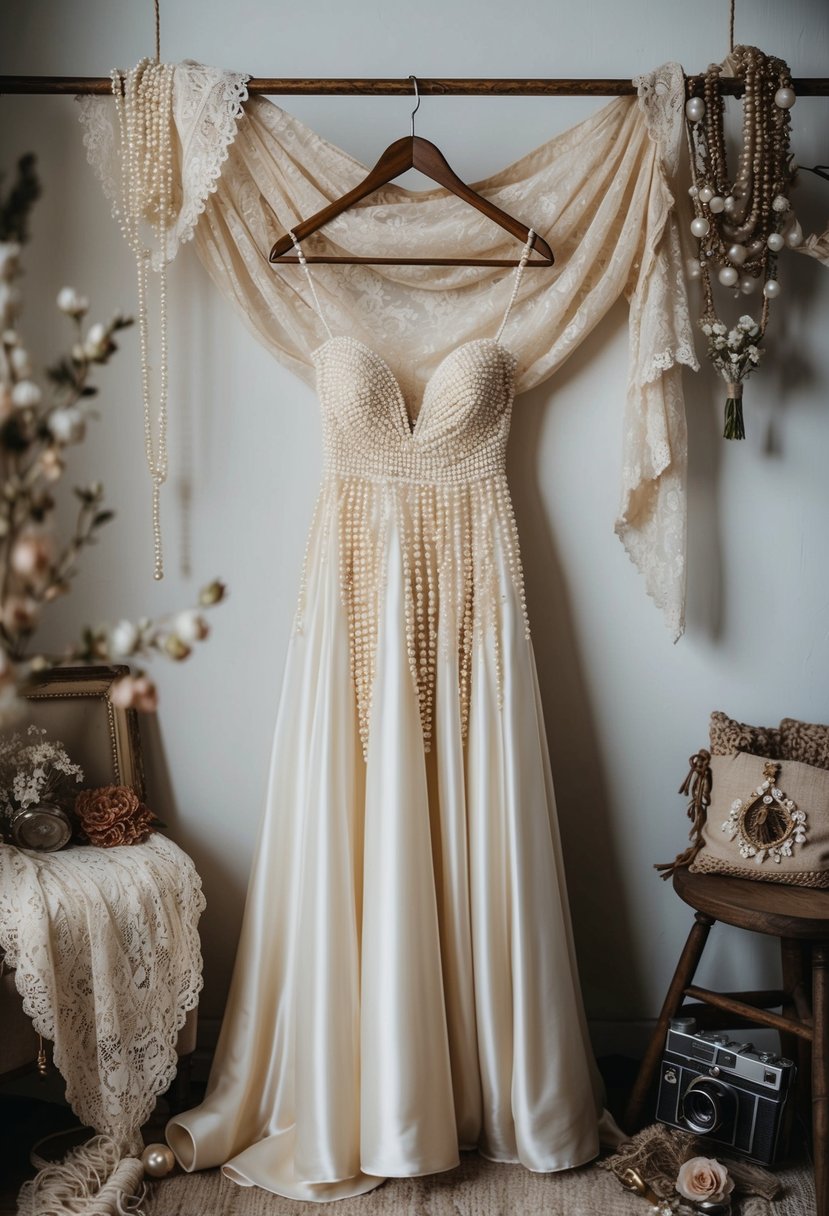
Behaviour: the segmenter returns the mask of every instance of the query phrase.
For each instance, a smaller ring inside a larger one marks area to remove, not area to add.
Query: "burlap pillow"
[[[772,727],[756,727],[733,720],[721,711],[713,711],[710,718],[709,729],[710,746],[712,755],[727,755],[739,752],[746,752],[773,759],[783,758],[781,750],[782,741],[780,729]]]
[[[829,888],[829,771],[796,761],[774,761],[742,752],[731,755],[715,755],[710,758],[711,800],[701,829],[702,847],[691,860],[690,869],[695,872],[714,872],[733,876],[810,887]]]

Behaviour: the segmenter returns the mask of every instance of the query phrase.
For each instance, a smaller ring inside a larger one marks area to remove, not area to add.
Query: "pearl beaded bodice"
[[[447,356],[430,378],[414,423],[398,382],[385,360],[361,342],[349,337],[333,337],[315,352],[318,389],[323,416],[327,470],[345,476],[400,480],[423,484],[459,485],[503,472],[512,405],[515,356],[495,339],[481,339],[465,343]]]
[[[462,735],[467,736],[473,643],[490,640],[500,696],[501,684],[501,605],[511,584],[528,630],[517,533],[504,471],[513,399],[516,356],[500,341],[532,244],[532,232],[517,268],[512,293],[497,335],[465,342],[445,357],[427,384],[417,416],[413,421],[400,384],[385,359],[357,338],[332,334],[320,310],[328,338],[314,353],[324,433],[325,476],[309,538],[296,625],[301,630],[312,556],[334,552],[339,566],[341,597],[348,619],[350,656],[363,750],[367,755],[379,632],[390,560],[399,560],[403,575],[405,628],[409,667],[418,698],[425,750],[431,742],[438,656],[456,667]],[[300,245],[294,241],[319,310],[319,303]]]

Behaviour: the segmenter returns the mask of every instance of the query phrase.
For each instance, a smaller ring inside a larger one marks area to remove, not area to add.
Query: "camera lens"
[[[736,1108],[735,1096],[731,1088],[712,1078],[706,1077],[698,1077],[689,1086],[681,1100],[681,1120],[692,1130],[700,1134],[711,1134],[733,1118]]]

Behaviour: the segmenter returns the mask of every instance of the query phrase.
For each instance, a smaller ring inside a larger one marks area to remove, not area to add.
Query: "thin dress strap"
[[[513,288],[500,326],[495,336],[495,342],[499,342],[510,315],[511,311],[516,299],[523,273],[533,246],[536,234],[533,229],[529,229],[528,238],[518,264],[515,269]]]
[[[324,315],[310,270],[299,241],[293,231],[289,229],[289,233],[297,253],[299,261],[304,269],[316,308],[321,321],[330,339],[334,336]]]

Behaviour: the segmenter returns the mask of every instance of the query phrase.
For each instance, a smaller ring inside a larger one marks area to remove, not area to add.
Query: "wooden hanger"
[[[414,134],[414,117],[421,102],[416,78],[412,75],[417,103],[411,117],[411,135],[398,140],[388,146],[366,177],[353,189],[295,227],[293,231],[300,242],[377,189],[389,183],[409,169],[414,168],[465,201],[524,243],[529,239],[529,228],[474,191],[456,175],[436,145]],[[306,255],[305,260],[310,263],[390,265],[472,265],[498,267],[515,267],[520,260],[452,258],[429,259],[425,258],[349,257],[322,255]],[[526,263],[527,267],[553,266],[554,256],[546,240],[535,234],[532,257]],[[297,255],[284,256],[294,249],[290,234],[286,234],[275,243],[269,255],[269,262],[297,263]]]

